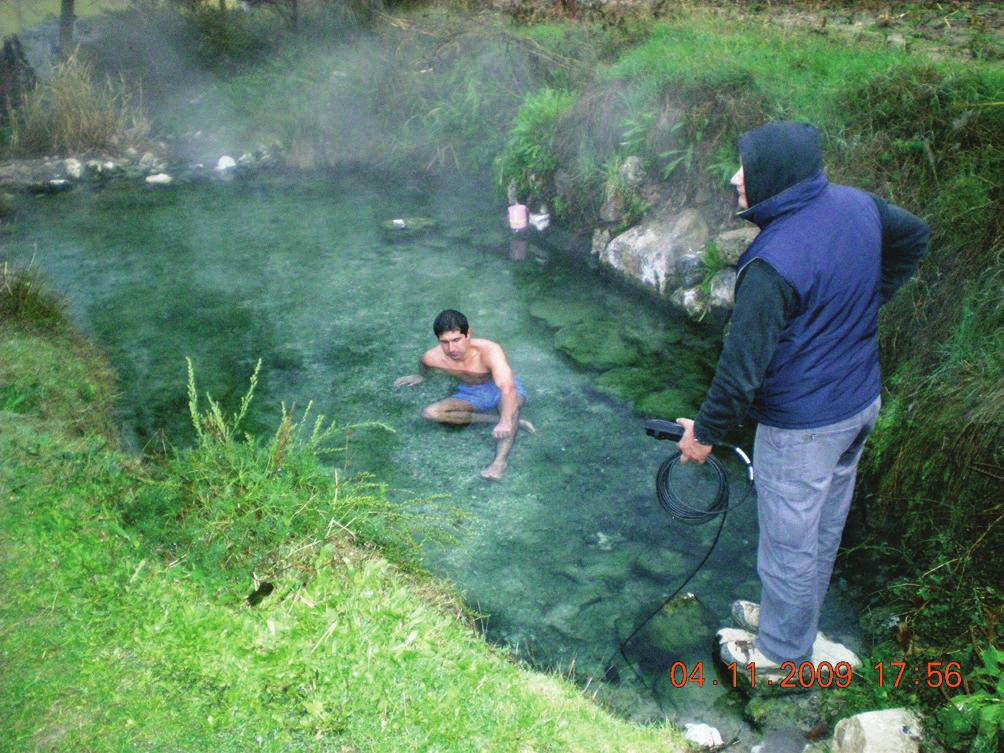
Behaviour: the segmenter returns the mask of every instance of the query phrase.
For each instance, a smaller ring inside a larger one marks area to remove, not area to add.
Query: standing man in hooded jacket
[[[756,224],[762,231],[739,260],[733,316],[710,389],[695,419],[678,419],[686,431],[678,445],[684,460],[703,463],[716,444],[749,413],[758,423],[754,451],[759,530],[757,566],[762,588],[760,603],[741,601],[733,605],[733,617],[746,630],[722,629],[718,635],[722,660],[742,671],[752,662],[759,682],[779,673],[781,663],[820,660],[818,622],[852,496],[857,464],[879,411],[881,391],[877,339],[879,309],[913,273],[928,246],[929,228],[912,214],[860,189],[829,183],[823,171],[818,131],[807,123],[783,122],[766,124],[739,137],[740,165],[731,182],[738,190],[740,217]]]

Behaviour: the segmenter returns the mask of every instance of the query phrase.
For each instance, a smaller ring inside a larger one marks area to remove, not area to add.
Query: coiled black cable
[[[656,489],[658,498],[663,508],[675,519],[687,525],[702,525],[719,515],[723,516],[730,510],[746,502],[752,495],[753,475],[749,459],[739,447],[723,444],[719,446],[732,448],[747,466],[750,484],[746,495],[731,509],[728,504],[730,493],[726,471],[719,460],[713,455],[709,455],[706,462],[714,471],[718,486],[716,494],[709,504],[704,508],[693,506],[682,499],[672,486],[671,473],[681,460],[681,453],[677,452],[671,455],[660,465],[656,477]]]

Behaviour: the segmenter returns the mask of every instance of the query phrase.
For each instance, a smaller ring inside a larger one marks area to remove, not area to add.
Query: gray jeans
[[[784,429],[762,425],[757,428],[754,450],[754,467],[758,498],[759,541],[757,563],[762,587],[758,649],[774,662],[810,660],[819,619],[853,493],[857,465],[879,412],[880,398],[853,417],[826,426],[809,429]]]

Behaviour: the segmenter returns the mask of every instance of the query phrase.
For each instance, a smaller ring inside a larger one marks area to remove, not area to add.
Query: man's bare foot
[[[530,421],[523,419],[519,419],[519,426],[526,431],[531,434],[535,434],[536,430],[534,426]]]
[[[499,481],[507,467],[507,463],[496,461],[483,470],[480,475],[486,479]]]

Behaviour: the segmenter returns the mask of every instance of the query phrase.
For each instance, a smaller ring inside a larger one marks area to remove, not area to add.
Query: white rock
[[[685,739],[700,746],[709,748],[718,746],[723,744],[723,739],[720,733],[717,729],[706,724],[685,723]]]
[[[830,639],[820,632],[813,643],[812,652],[812,662],[817,665],[825,660],[835,667],[838,663],[846,662],[854,669],[861,667],[862,663],[859,657],[852,651],[844,645]]]
[[[169,175],[165,173],[159,173],[145,177],[145,183],[152,185],[166,185],[173,182],[173,178]]]
[[[664,213],[626,231],[609,242],[598,254],[601,261],[657,290],[662,295],[668,294],[667,278],[672,277],[677,260],[683,255],[700,253],[704,248],[709,236],[709,227],[696,209],[685,209],[679,212]]]
[[[839,721],[834,731],[832,750],[836,753],[917,753],[922,736],[922,727],[917,717],[908,710],[901,708],[867,712]]]
[[[64,159],[64,168],[68,177],[75,179],[80,179],[83,173],[83,166],[79,160],[73,158]]]
[[[236,163],[234,159],[228,155],[224,155],[219,158],[216,167],[217,171],[226,171],[236,167]]]
[[[529,213],[529,223],[538,231],[542,231],[548,228],[550,224],[550,216],[548,212],[544,211],[540,213]]]

